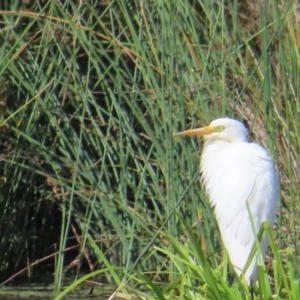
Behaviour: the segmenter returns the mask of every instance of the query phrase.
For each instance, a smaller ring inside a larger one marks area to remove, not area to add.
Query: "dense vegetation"
[[[172,133],[199,125],[206,125],[214,118],[227,115],[242,120],[250,127],[251,139],[267,147],[275,160],[281,181],[281,202],[275,227],[270,236],[272,249],[266,259],[267,273],[260,267],[260,287],[253,296],[259,298],[296,299],[299,294],[299,196],[300,129],[299,76],[300,15],[297,1],[214,1],[209,0],[97,1],[13,1],[3,0],[0,5],[0,132],[1,138],[0,273],[4,279],[26,268],[19,276],[36,276],[42,271],[53,271],[56,288],[60,289],[63,275],[78,274],[84,270],[104,275],[103,280],[115,283],[123,293],[137,293],[138,289],[146,290],[146,295],[161,299],[250,299],[248,288],[236,278],[229,286],[227,272],[231,270],[222,246],[212,211],[199,184],[198,168],[200,140],[176,138]]]

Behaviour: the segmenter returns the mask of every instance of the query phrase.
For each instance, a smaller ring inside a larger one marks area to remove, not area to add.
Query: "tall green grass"
[[[197,178],[201,141],[174,137],[173,133],[191,127],[208,124],[212,119],[225,115],[246,121],[250,129],[251,138],[269,149],[275,160],[281,180],[281,202],[274,232],[273,252],[267,258],[268,271],[275,268],[274,283],[262,272],[263,290],[256,291],[259,297],[297,292],[299,271],[294,262],[299,252],[299,164],[300,158],[298,81],[299,71],[299,20],[297,2],[283,1],[262,2],[230,1],[69,1],[30,2],[2,1],[0,5],[1,27],[0,35],[1,177],[0,228],[3,233],[0,243],[0,272],[6,277],[35,262],[49,255],[48,263],[53,264],[55,286],[60,289],[65,275],[74,270],[77,277],[85,268],[105,275],[105,280],[118,285],[123,293],[134,292],[133,287],[146,288],[160,299],[177,290],[179,297],[215,297],[248,299],[250,293],[237,278],[231,288],[227,283],[228,266],[212,211]],[[189,252],[203,264],[202,269],[189,258]],[[156,281],[165,282],[167,288],[162,290]],[[281,283],[288,275],[290,280],[286,286]],[[46,269],[46,264],[39,263],[40,270]],[[184,237],[188,227],[189,238]],[[28,275],[39,273],[34,269]],[[183,227],[182,218],[188,225]]]

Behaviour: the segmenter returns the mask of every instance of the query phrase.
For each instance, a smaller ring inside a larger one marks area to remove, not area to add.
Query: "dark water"
[[[53,287],[49,286],[33,285],[28,286],[14,286],[4,287],[6,286],[0,288],[0,300],[40,300],[42,299],[47,300],[53,300],[60,293],[56,291],[55,292]],[[83,284],[78,286],[71,292],[66,295],[63,299],[68,299],[72,300],[79,299],[108,299],[110,295],[114,292],[114,286],[104,285],[100,285],[96,286],[91,290],[92,286],[88,284]]]

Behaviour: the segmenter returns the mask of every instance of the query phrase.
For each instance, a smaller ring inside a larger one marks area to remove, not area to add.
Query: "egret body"
[[[200,165],[202,182],[209,197],[210,203],[214,210],[223,242],[235,271],[240,275],[246,263],[255,240],[255,236],[259,230],[262,222],[269,221],[271,227],[275,220],[279,195],[279,183],[272,159],[264,148],[257,144],[248,142],[247,130],[241,122],[228,118],[221,118],[211,122],[210,126],[180,132],[179,135],[204,135],[205,142]],[[245,275],[247,282],[255,282],[257,278],[257,270],[256,257],[254,257]],[[269,243],[265,234],[261,241],[261,252],[265,255]]]

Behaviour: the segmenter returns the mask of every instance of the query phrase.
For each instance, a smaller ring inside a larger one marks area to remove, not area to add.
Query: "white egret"
[[[201,178],[209,198],[210,203],[214,210],[223,242],[235,271],[240,275],[246,263],[255,240],[255,235],[259,230],[262,222],[269,221],[271,227],[276,217],[277,205],[279,197],[279,183],[272,159],[264,148],[257,144],[248,142],[247,130],[241,122],[228,118],[221,118],[211,122],[210,126],[180,132],[179,135],[195,135],[204,136],[205,142],[200,164]],[[254,283],[257,279],[257,268],[256,257],[254,257],[245,275],[246,281]],[[269,243],[265,234],[261,241],[261,252],[265,255]]]

